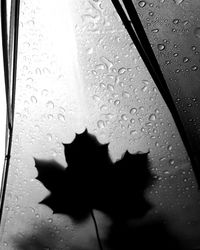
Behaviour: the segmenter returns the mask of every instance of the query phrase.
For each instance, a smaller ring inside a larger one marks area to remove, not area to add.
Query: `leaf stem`
[[[93,220],[95,228],[97,238],[100,250],[103,250],[103,247],[100,239],[99,234],[97,223],[94,215],[93,209],[91,209],[90,214],[91,212],[91,216]]]

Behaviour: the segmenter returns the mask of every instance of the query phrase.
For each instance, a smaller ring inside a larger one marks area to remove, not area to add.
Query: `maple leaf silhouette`
[[[73,142],[69,144],[63,144],[66,160],[69,166],[65,168],[55,161],[43,160],[35,159],[35,165],[38,171],[37,179],[42,182],[45,187],[50,191],[50,194],[39,203],[49,206],[53,211],[53,213],[60,213],[68,215],[76,222],[80,222],[86,220],[93,209],[99,210],[114,219],[122,220],[144,216],[151,206],[144,197],[144,191],[150,182],[152,177],[148,167],[148,153],[138,154],[130,154],[127,150],[120,160],[114,163],[110,160],[108,149],[108,144],[100,144],[94,136],[90,134],[86,130],[81,134],[77,134]]]

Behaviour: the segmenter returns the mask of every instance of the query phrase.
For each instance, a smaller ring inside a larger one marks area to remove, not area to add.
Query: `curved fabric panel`
[[[70,150],[63,146],[69,144],[87,128],[88,132],[94,135],[100,143],[108,143],[109,154],[113,162],[119,163],[122,156],[141,152],[145,153],[149,152],[150,169],[155,181],[144,192],[146,198],[152,206],[145,217],[127,222],[121,227],[122,231],[113,230],[113,221],[100,211],[94,210],[103,247],[107,249],[122,249],[125,243],[125,250],[130,242],[133,248],[138,241],[142,244],[147,243],[155,249],[163,248],[155,242],[157,234],[165,242],[167,247],[187,245],[191,248],[198,245],[199,233],[199,195],[193,171],[185,148],[171,114],[157,87],[120,19],[111,1],[103,0],[96,1],[88,0],[67,1],[63,0],[58,2],[48,0],[25,0],[21,2],[19,37],[19,44],[16,101],[14,134],[11,159],[1,231],[1,248],[10,250],[35,249],[78,249],[95,250],[99,248],[93,222],[91,218],[81,224],[75,224],[70,216],[61,214],[54,214],[50,208],[39,203],[50,193],[38,179],[38,171],[35,165],[35,159],[56,161],[58,166],[67,167],[68,163],[64,158]],[[127,186],[131,184],[132,179],[129,175]],[[130,195],[130,199],[137,207],[137,203]],[[118,191],[122,184],[119,180]],[[102,176],[102,186],[104,181]]]

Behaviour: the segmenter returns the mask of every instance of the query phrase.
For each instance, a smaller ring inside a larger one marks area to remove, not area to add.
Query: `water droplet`
[[[27,83],[28,84],[32,84],[34,80],[32,79],[34,78],[29,77],[26,79]]]
[[[103,111],[107,110],[108,107],[104,104],[102,106],[101,104],[100,110]]]
[[[123,67],[118,70],[118,74],[121,75],[125,73],[127,71],[126,68]]]
[[[170,136],[173,138],[176,138],[176,135],[174,133]]]
[[[17,118],[21,118],[21,113],[17,112],[16,115]]]
[[[144,112],[144,106],[140,106],[139,109],[140,112]]]
[[[119,76],[116,76],[115,79],[115,84],[118,84],[120,80]]]
[[[190,21],[187,20],[183,21],[183,25],[187,25],[189,22]]]
[[[160,50],[161,51],[165,49],[165,45],[163,44],[158,44],[157,46],[158,50]]]
[[[93,53],[94,49],[92,48],[88,48],[87,50],[87,54],[89,54],[89,55]]]
[[[124,82],[119,82],[119,85],[122,89],[124,86]]]
[[[190,60],[189,59],[188,57],[184,57],[183,60],[184,63],[186,63]]]
[[[105,113],[105,118],[109,120],[113,118],[115,116],[111,113],[107,113],[106,115]]]
[[[196,46],[192,46],[191,48],[193,52],[194,51],[196,50]]]
[[[168,175],[170,173],[169,170],[165,170],[164,172],[163,170],[163,174]]]
[[[177,53],[174,53],[173,56],[176,57],[180,54]]]
[[[179,5],[180,4],[185,0],[174,0],[175,4]]]
[[[146,85],[150,84],[151,83],[147,80],[142,80],[142,83]]]
[[[8,245],[8,244],[5,240],[4,242],[4,246],[7,247]]]
[[[110,91],[114,91],[114,86],[112,84],[108,84],[107,87],[108,90]]]
[[[93,97],[93,100],[98,101],[100,100],[100,97],[97,95],[93,95],[92,99]]]
[[[48,222],[51,223],[53,222],[53,219],[52,218],[48,218]]]
[[[46,105],[47,108],[53,109],[54,107],[54,103],[52,101],[48,101]]]
[[[151,114],[149,117],[150,122],[151,121],[155,121],[156,119],[156,115],[155,114]]]
[[[191,68],[192,71],[197,71],[198,69],[199,68],[195,65],[194,64]]]
[[[159,31],[159,29],[153,29],[152,32],[154,33],[158,33]]]
[[[51,152],[52,156],[55,157],[57,156],[57,151],[54,149],[52,149]]]
[[[42,70],[44,74],[50,74],[51,73],[49,68],[45,67],[44,66],[43,70]]]
[[[57,119],[63,122],[65,122],[65,116],[64,115],[59,113],[57,117],[59,118]]]
[[[169,146],[167,147],[169,151],[172,151],[172,146],[171,145],[167,145]]]
[[[146,126],[152,126],[152,123],[150,122],[145,123]]]
[[[105,124],[103,120],[99,120],[97,123],[97,127],[100,129],[103,129],[105,126]]]
[[[47,135],[48,140],[51,141],[52,140],[52,136],[49,132]]]
[[[110,98],[107,100],[109,101],[107,102],[112,104],[113,103],[113,99],[111,98]]]
[[[128,119],[126,114],[122,114],[121,117],[121,118],[123,121],[127,121]]]
[[[146,4],[146,2],[145,1],[141,1],[138,3],[139,7],[143,8]]]
[[[31,96],[31,102],[35,104],[37,103],[37,98],[35,96]]]
[[[173,22],[174,24],[178,24],[180,20],[178,19],[174,19]]]
[[[122,94],[123,97],[128,98],[130,97],[130,94],[126,91],[125,90]]]
[[[137,111],[137,109],[136,108],[132,108],[130,111],[130,115],[131,113],[132,115],[136,113]]]
[[[109,59],[106,57],[102,57],[100,58],[103,63],[105,63],[109,71],[110,71],[113,66],[113,62]]]
[[[41,69],[40,68],[36,68],[35,73],[41,75],[42,73]]]
[[[99,64],[95,66],[95,69],[98,70],[105,70],[105,65],[103,64]]]
[[[130,133],[130,135],[136,135],[137,133],[137,131],[135,130],[131,130]]]
[[[176,69],[175,72],[176,73],[180,73],[181,70],[180,69]]]
[[[167,159],[164,157],[162,157],[159,159],[161,162],[165,160]]]
[[[30,207],[31,212],[34,213],[35,213],[35,209],[32,207]]]
[[[40,216],[37,212],[35,216],[36,218],[40,218]]]
[[[120,104],[120,100],[115,100],[114,103],[115,107],[116,106]]]
[[[95,77],[97,75],[97,71],[93,70],[91,72]]]
[[[105,83],[102,82],[98,85],[100,85],[100,88],[105,88],[106,87]]]
[[[53,119],[53,115],[52,114],[48,114],[47,116],[49,120],[52,120]]]
[[[140,66],[136,66],[135,68],[138,72],[139,70],[140,72],[141,68]]]
[[[48,94],[48,90],[47,89],[43,89],[41,93],[43,96],[47,96]]]
[[[61,105],[59,108],[61,112],[65,113],[65,107],[64,109]]]
[[[147,92],[145,91],[149,88],[146,86],[144,86],[144,88],[143,86],[141,90],[144,92]]]

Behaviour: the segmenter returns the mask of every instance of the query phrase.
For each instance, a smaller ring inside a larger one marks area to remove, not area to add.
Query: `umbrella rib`
[[[18,39],[19,13],[20,5],[20,0],[11,1],[11,13],[10,20],[11,26],[13,22],[14,28],[10,29],[11,33],[10,34],[10,39],[9,43],[12,41],[13,44],[8,44],[7,23],[7,0],[1,0],[1,26],[2,38],[3,56],[4,64],[5,86],[6,93],[7,113],[7,120],[6,143],[6,152],[3,169],[2,181],[0,195],[0,225],[1,227],[3,210],[4,205],[6,190],[8,175],[10,162],[13,132],[14,117],[15,97],[16,83],[17,61]],[[11,90],[11,84],[12,86],[12,93]],[[12,94],[12,99],[11,97]]]

